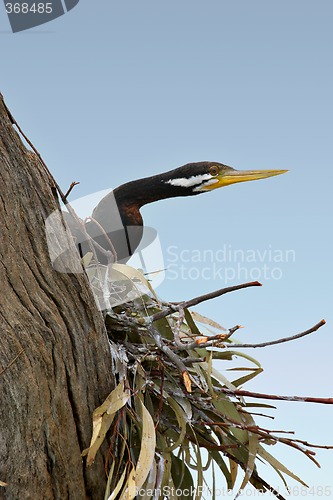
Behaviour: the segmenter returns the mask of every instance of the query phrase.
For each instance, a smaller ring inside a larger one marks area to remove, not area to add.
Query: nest
[[[108,458],[105,466],[108,477],[105,499],[131,499],[138,495],[147,498],[181,497],[199,498],[205,490],[214,495],[216,467],[223,474],[227,490],[234,490],[238,471],[242,471],[239,492],[249,483],[261,492],[269,491],[278,498],[284,498],[258,474],[257,461],[266,462],[274,468],[288,492],[286,476],[306,486],[304,482],[268,452],[267,447],[280,443],[295,448],[317,463],[310,445],[304,441],[296,440],[283,431],[273,431],[256,425],[254,412],[271,410],[276,407],[260,402],[250,404],[243,396],[244,391],[240,387],[263,371],[259,362],[241,351],[242,344],[234,340],[234,334],[240,327],[236,326],[227,330],[217,323],[190,310],[189,306],[211,298],[207,295],[181,303],[167,303],[160,300],[142,273],[128,266],[116,264],[106,269],[88,271],[97,303],[104,313],[116,377],[118,384],[105,401],[93,414],[93,432],[90,447],[82,453],[87,456],[87,465],[91,465],[108,432],[110,444]],[[239,378],[229,380],[214,367],[214,359],[227,363],[243,360],[242,364],[232,367],[230,373],[243,372]],[[208,294],[215,296],[259,283],[250,283]],[[209,471],[213,479],[208,480]]]

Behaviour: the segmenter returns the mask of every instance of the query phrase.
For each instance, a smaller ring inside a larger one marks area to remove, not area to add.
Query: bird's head
[[[245,171],[236,170],[229,166],[216,162],[209,162],[190,163],[167,173],[163,176],[163,183],[176,188],[178,192],[181,191],[183,195],[197,194],[236,183],[256,180],[278,175],[287,172],[287,170],[243,170]]]

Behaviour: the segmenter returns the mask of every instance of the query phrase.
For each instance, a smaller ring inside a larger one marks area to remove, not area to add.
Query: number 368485
[[[52,2],[44,3],[34,3],[30,5],[27,3],[9,3],[9,2],[5,4],[7,14],[28,14],[30,13],[35,14],[40,14],[44,13],[48,14],[52,13]]]

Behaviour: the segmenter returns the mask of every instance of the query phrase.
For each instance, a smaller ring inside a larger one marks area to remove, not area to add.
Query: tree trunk
[[[45,220],[59,205],[51,177],[36,154],[26,148],[14,128],[11,117],[0,94],[0,281],[0,381],[1,393],[0,416],[0,480],[7,483],[7,487],[0,487],[0,498],[44,500],[49,499],[104,499],[105,480],[103,451],[99,453],[94,464],[87,469],[80,454],[89,445],[92,429],[92,412],[105,398],[112,389],[114,384],[110,351],[102,317],[97,309],[85,274],[60,273],[53,269],[49,255],[45,230]]]

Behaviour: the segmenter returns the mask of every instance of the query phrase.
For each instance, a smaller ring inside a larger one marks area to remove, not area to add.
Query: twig
[[[294,442],[302,444],[307,447],[311,448],[326,449],[333,449],[333,446],[331,445],[321,445],[309,443],[308,441],[297,439],[293,439]]]
[[[24,351],[24,349],[22,349],[14,358],[7,366],[0,371],[0,375],[1,375],[8,369],[12,366],[21,355]]]
[[[292,396],[272,395],[274,394],[257,393],[249,391],[243,390],[236,390],[238,389],[233,390],[225,388],[215,388],[216,392],[221,392],[229,395],[249,397],[262,399],[277,400],[293,401],[298,402],[306,402],[324,404],[333,404],[333,398],[320,398],[310,397]]]
[[[68,190],[65,195],[64,195],[66,199],[67,199],[67,198],[73,189],[76,185],[80,184],[80,182],[73,181],[70,185],[69,189]]]
[[[231,292],[250,287],[257,286],[262,286],[262,284],[256,281],[233,286],[220,289],[213,292],[196,297],[187,301],[184,301],[174,305],[170,306],[164,310],[158,312],[147,318],[151,323],[163,318],[171,314],[176,311],[194,306],[200,303],[220,296]]]
[[[190,343],[183,342],[182,344],[172,347],[175,349],[189,350],[194,349],[198,347],[203,348],[211,347],[228,348],[253,348],[264,347],[282,343],[297,339],[309,334],[317,330],[326,323],[325,320],[322,320],[310,329],[300,333],[293,336],[262,343],[254,344],[228,343],[223,342],[230,337],[240,326],[238,325],[230,329],[228,334],[226,336],[222,336],[225,334],[220,334],[213,336],[208,337],[206,342],[200,343],[196,340]]]
[[[207,337],[203,336],[198,339],[198,338],[192,342],[183,342],[179,345],[174,345],[171,347],[175,350],[192,350],[198,348],[205,348],[210,347],[225,348],[226,346],[224,342],[225,339],[224,334],[216,334],[218,335]]]
[[[227,421],[214,421],[210,420],[210,422],[205,421],[205,425],[215,426],[220,427],[236,427],[247,431],[250,433],[254,433],[260,436],[264,439],[268,439],[272,440],[276,442],[280,442],[287,445],[295,448],[303,453],[315,463],[319,467],[320,467],[319,463],[314,459],[315,452],[311,450],[302,447],[297,443],[299,443],[306,447],[312,447],[311,444],[305,441],[296,439],[281,437],[276,435],[276,433],[290,434],[294,434],[294,431],[275,430],[267,429],[254,425],[247,425],[243,423],[237,421],[230,417],[225,415],[224,417]],[[326,449],[333,449],[333,446],[323,446]],[[321,445],[313,445],[313,447],[321,448]]]
[[[185,316],[185,312],[183,308],[180,308],[179,310],[179,314],[174,328],[172,329],[174,337],[175,344],[179,347],[181,347],[184,345],[180,338],[180,330]]]
[[[254,469],[252,476],[257,479],[260,480],[261,484],[269,491],[270,491],[280,500],[287,500],[283,496],[278,493],[278,492],[259,476],[257,472]],[[197,412],[203,419],[205,423],[206,424],[210,425],[212,422],[213,426],[214,424],[213,420],[209,417],[202,411],[197,408]],[[228,456],[245,470],[244,465],[241,461],[240,461],[233,455],[229,455],[227,451],[226,450],[226,455]],[[245,429],[243,428],[247,427],[243,424],[225,416],[228,420],[233,421],[235,426],[238,427]],[[240,492],[236,495],[235,499],[239,496]]]
[[[321,327],[326,324],[326,321],[323,319],[311,328],[305,331],[295,335],[271,341],[261,343],[253,344],[240,344],[236,343],[232,344],[228,344],[226,347],[231,348],[229,347],[236,348],[257,348],[269,346],[287,342],[298,339],[302,337],[310,334],[316,331]]]
[[[184,379],[184,376],[186,379],[186,373],[189,378],[188,370],[180,357],[173,351],[167,346],[165,345],[159,332],[154,326],[150,326],[148,329],[151,333],[157,346],[163,353],[167,355],[172,362],[177,366]]]
[[[221,421],[215,421],[205,422],[205,425],[212,426],[220,426],[227,427],[236,426],[241,429],[246,430],[253,433],[257,433],[259,431],[265,433],[266,433],[267,436],[273,434],[271,433],[293,434],[294,434],[294,431],[276,430],[270,429],[266,429],[258,426],[248,425],[242,423],[230,418],[225,417],[228,421],[229,422]]]
[[[160,398],[158,408],[158,412],[155,427],[155,429],[156,431],[160,423],[161,419],[162,412],[163,408],[163,400],[164,382],[164,378],[165,368],[163,364],[162,362],[161,378],[160,393]]]
[[[110,239],[108,235],[103,227],[98,221],[91,217],[87,217],[84,222],[84,225],[88,220],[94,223],[100,229],[108,244],[109,244],[113,259],[113,263],[117,261],[117,254],[115,248]],[[106,250],[102,247],[94,240],[89,236],[87,232],[86,233],[90,239],[94,242],[95,246],[100,250],[102,249],[103,251],[102,253],[108,257],[108,251]]]
[[[195,358],[187,357],[189,358],[184,358],[183,361],[185,365],[192,365],[198,363],[202,363],[206,362],[206,357]]]
[[[268,418],[273,420],[276,418],[273,416],[261,413],[251,411],[247,411],[248,414],[258,416],[265,417],[263,418]]]
[[[182,373],[187,370],[183,362],[179,356],[175,353],[167,346],[165,345],[159,332],[156,328],[152,326],[149,329],[153,337],[158,348],[168,356],[175,364],[180,370],[181,372]]]
[[[229,339],[238,329],[243,328],[241,325],[237,325],[233,327],[229,329],[229,331],[227,335],[226,333],[223,340]]]

